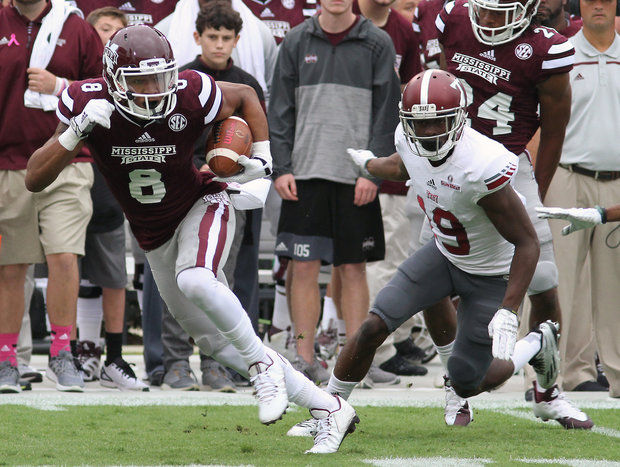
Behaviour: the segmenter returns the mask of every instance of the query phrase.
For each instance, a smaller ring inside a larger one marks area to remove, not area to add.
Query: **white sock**
[[[274,309],[272,319],[272,325],[279,329],[286,330],[287,328],[292,326],[290,315],[287,302],[286,289],[284,285],[275,285]]]
[[[447,366],[449,358],[452,352],[454,344],[454,340],[452,342],[444,346],[440,346],[434,345],[438,353],[441,363],[446,375],[448,374]]]
[[[515,369],[515,373],[525,366],[541,349],[541,334],[536,332],[530,332],[528,335],[516,342],[515,348],[511,359],[513,362]]]
[[[136,290],[137,297],[138,303],[140,310],[143,310],[143,290]]]
[[[266,351],[264,345],[258,336],[256,336],[248,318],[246,323],[245,319],[235,328],[226,332],[220,331],[223,336],[235,347],[248,367],[258,361],[265,361]]]
[[[338,320],[336,307],[331,297],[325,295],[323,305],[323,310],[321,322],[321,329],[326,330],[335,324]]]
[[[102,300],[101,296],[94,298],[82,298],[78,297],[77,304],[77,314],[76,321],[79,332],[79,340],[83,341],[88,340],[100,346],[101,328],[103,317]],[[81,280],[80,286],[96,287],[88,281]]]
[[[327,392],[334,395],[336,393],[346,401],[355,387],[359,382],[353,382],[341,381],[337,379],[333,373],[332,374],[328,383]]]
[[[300,372],[295,369],[289,364],[284,365],[286,387],[289,400],[302,407],[310,409],[318,408],[330,411],[336,410],[338,406],[337,400],[329,393],[321,389],[313,383]]]

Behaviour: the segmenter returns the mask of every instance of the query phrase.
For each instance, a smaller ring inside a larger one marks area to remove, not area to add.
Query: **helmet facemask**
[[[175,60],[167,61],[163,58],[152,58],[140,62],[138,67],[129,66],[117,68],[115,74],[105,73],[106,80],[112,80],[108,84],[112,96],[119,107],[127,113],[138,118],[150,120],[164,118],[173,110],[176,104],[176,93],[178,82],[178,67]]]
[[[469,0],[468,5],[469,15],[474,34],[479,42],[492,46],[508,43],[521,35],[529,25],[538,7],[540,0],[528,0],[523,3],[516,1],[508,2],[504,3],[499,0]],[[489,26],[483,26],[480,21],[480,13],[482,9],[492,13],[497,13],[504,16],[504,21],[502,26],[495,27]]]
[[[399,116],[406,138],[406,142],[410,150],[421,157],[427,158],[430,160],[437,161],[446,157],[460,138],[465,124],[466,111],[463,107],[441,110],[437,110],[435,104],[421,104],[413,105],[410,111],[403,110],[401,106],[399,112]],[[419,130],[416,132],[416,122],[428,121],[438,119],[443,119],[444,123],[444,132],[432,135],[421,135]]]

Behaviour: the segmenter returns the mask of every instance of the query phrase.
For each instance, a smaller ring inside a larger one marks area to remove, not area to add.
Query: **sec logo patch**
[[[530,58],[531,57],[533,53],[533,49],[531,45],[526,43],[522,43],[518,45],[517,45],[515,49],[515,53],[516,57],[522,60],[526,60]]]
[[[173,114],[168,121],[169,128],[174,131],[177,132],[182,131],[187,125],[187,119],[181,114]]]

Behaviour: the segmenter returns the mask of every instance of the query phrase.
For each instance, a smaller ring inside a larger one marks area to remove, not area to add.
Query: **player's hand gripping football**
[[[492,354],[494,358],[505,360],[509,360],[513,353],[516,342],[517,331],[519,322],[516,314],[512,311],[501,307],[495,314],[488,326],[489,336],[493,338],[492,347]]]
[[[370,175],[367,169],[367,165],[369,161],[376,158],[376,157],[371,151],[367,150],[359,150],[348,148],[347,152],[351,158],[362,170],[365,176],[370,176]]]
[[[596,208],[571,208],[569,209],[557,208],[535,207],[539,218],[562,219],[567,220],[571,223],[562,229],[562,235],[567,235],[578,230],[590,228],[603,223],[602,212]]]
[[[272,175],[272,157],[270,151],[270,145],[269,141],[260,141],[252,144],[252,159],[242,155],[236,161],[243,166],[243,170],[239,173],[229,177],[214,177],[214,180],[227,183],[232,182],[243,184],[253,180]]]
[[[81,140],[85,139],[96,125],[100,125],[106,128],[110,129],[110,117],[115,108],[113,104],[104,99],[93,99],[88,102],[82,112],[70,120],[70,126],[59,138],[59,142],[68,150],[73,150]]]

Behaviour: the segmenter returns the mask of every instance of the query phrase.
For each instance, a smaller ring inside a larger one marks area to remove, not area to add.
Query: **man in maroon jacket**
[[[54,133],[58,120],[53,111],[45,111],[53,95],[58,95],[71,81],[96,76],[101,73],[102,44],[92,27],[62,3],[56,4],[46,0],[14,0],[13,5],[0,9],[0,61],[2,68],[0,75],[0,171],[0,233],[3,238],[3,247],[0,253],[0,392],[20,392],[15,352],[24,310],[24,283],[28,264],[47,262],[49,270],[47,304],[52,334],[49,367],[46,373],[59,390],[83,391],[84,383],[73,362],[69,346],[69,341],[75,316],[79,282],[77,256],[84,254],[85,233],[92,209],[89,191],[93,178],[88,156],[81,152],[62,172],[57,181],[41,193],[33,194],[26,190],[24,183],[26,165],[31,154]],[[36,66],[46,62],[40,57],[52,54],[47,66]],[[63,23],[44,21],[50,18],[65,18]],[[45,28],[46,34],[38,39],[40,28]],[[51,36],[56,40],[49,44]]]

